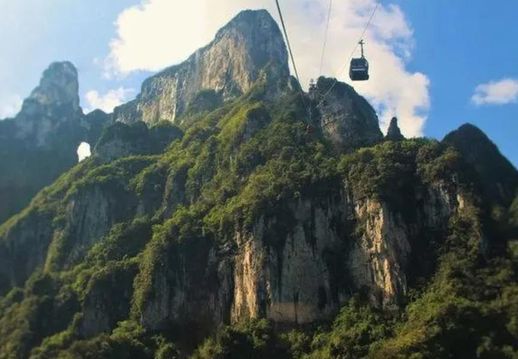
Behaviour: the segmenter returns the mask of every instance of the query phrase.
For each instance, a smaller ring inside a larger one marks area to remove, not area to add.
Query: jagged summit
[[[244,10],[240,12],[235,16],[225,25],[216,33],[215,40],[217,40],[224,36],[226,32],[236,30],[244,32],[250,29],[254,31],[261,28],[278,28],[277,24],[273,18],[268,11],[264,9],[258,10]]]
[[[226,38],[233,39],[236,43],[243,42],[245,53],[241,55],[249,56],[247,60],[251,62],[250,75],[259,75],[258,71],[265,70],[265,67],[272,66],[268,70],[273,74],[283,77],[289,76],[288,55],[284,39],[277,23],[267,10],[245,10],[236,15],[228,24],[218,31],[214,41],[207,47],[210,47],[219,41],[225,41]],[[253,77],[248,80],[255,81]]]
[[[183,63],[171,67],[146,80],[142,86],[141,94],[133,101],[114,110],[115,121],[131,123],[141,120],[149,124],[156,123],[161,120],[177,122],[178,116],[186,112],[191,104],[201,93],[208,94],[216,104],[235,98],[247,92],[263,74],[270,74],[272,78],[278,79],[289,78],[288,55],[280,29],[269,13],[264,10],[253,11],[248,10],[240,13],[218,32],[214,40],[207,46],[198,50]]]
[[[321,114],[320,125],[324,133],[333,143],[337,148],[343,151],[349,151],[364,146],[369,146],[379,142],[384,138],[379,127],[379,122],[375,111],[369,103],[350,86],[335,79],[320,77],[317,82],[313,95],[317,98],[322,98],[326,94],[326,99],[320,103],[319,110]]]
[[[32,142],[30,146],[47,147],[54,141],[58,133],[65,127],[80,127],[83,114],[79,104],[79,95],[78,74],[74,65],[69,62],[54,62],[43,73],[39,84],[24,101],[21,110],[12,121],[11,133],[1,135],[13,137],[19,140]],[[68,138],[62,138],[58,141],[68,141]]]
[[[402,134],[400,129],[398,125],[398,119],[394,116],[391,120],[385,139],[391,141],[400,141],[405,139],[405,138]]]
[[[36,107],[65,107],[73,111],[79,111],[79,97],[78,92],[79,88],[77,71],[75,67],[72,63],[67,61],[52,63],[44,72],[40,81],[39,86],[34,89],[29,97],[24,102],[21,113],[32,113]]]
[[[493,201],[509,205],[518,189],[518,172],[514,166],[503,156],[497,147],[482,130],[470,123],[466,123],[450,133],[444,138],[443,142],[457,149],[468,163],[472,166],[478,174],[481,182],[485,189],[487,195]]]
[[[77,148],[83,140],[95,144],[109,118],[97,112],[88,116],[84,115],[79,105],[78,82],[78,72],[71,62],[54,62],[43,73],[39,84],[24,101],[20,112],[13,118],[0,121],[0,206],[0,223],[22,209],[41,188],[50,184],[61,174],[77,163]]]

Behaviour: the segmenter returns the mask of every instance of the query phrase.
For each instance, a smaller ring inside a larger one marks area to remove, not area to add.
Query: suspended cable
[[[286,27],[279,2],[279,0],[275,0],[277,6],[278,12],[286,41],[289,53],[296,77],[300,85],[300,79],[298,73],[298,72],[294,58],[293,52],[291,46],[291,45]]]
[[[328,37],[330,22],[332,11],[333,0],[329,0],[329,6],[327,18],[327,22],[326,27],[324,40],[322,49],[321,58],[320,62],[319,75],[322,75],[323,66],[324,62],[325,54],[327,45]]]
[[[379,7],[380,3],[381,2],[376,2],[376,5],[373,10],[363,30],[359,39],[345,64],[339,72],[338,75],[344,71],[346,70],[348,64],[351,60],[357,50],[359,45],[366,33],[368,29],[371,24],[374,17]],[[322,97],[321,101],[318,103],[317,107],[320,107],[323,103],[325,99],[331,92],[339,81],[336,77],[333,84],[326,92]]]
[[[298,84],[299,84],[299,90],[301,97],[302,102],[308,113],[309,118],[309,122],[311,122],[312,113],[311,109],[306,102],[304,93],[301,87],[300,77],[299,76],[295,60],[291,46],[286,25],[284,19],[280,5],[279,0],[275,0],[281,24],[286,41],[290,57]]]

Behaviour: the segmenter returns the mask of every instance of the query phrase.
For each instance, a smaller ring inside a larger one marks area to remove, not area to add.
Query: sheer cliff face
[[[446,237],[449,220],[465,208],[464,195],[456,186],[446,189],[440,182],[421,188],[413,188],[421,198],[420,204],[416,206],[414,219],[410,220],[394,207],[394,203],[377,199],[359,199],[345,187],[335,189],[335,194],[325,198],[305,198],[287,203],[277,216],[261,216],[251,227],[236,229],[233,236],[234,249],[221,248],[214,241],[197,239],[189,249],[185,244],[173,246],[166,255],[164,265],[157,267],[153,273],[154,280],[148,299],[141,304],[141,322],[150,329],[160,329],[172,321],[180,325],[197,325],[215,327],[222,322],[236,323],[251,318],[266,318],[283,325],[306,324],[331,318],[354,293],[363,292],[374,306],[387,309],[396,309],[407,293],[411,279],[419,269],[411,266],[417,261],[429,261],[431,254],[427,246]]]
[[[410,258],[425,255],[414,245],[419,232],[434,231],[444,234],[448,224],[449,217],[462,208],[454,193],[445,193],[442,189],[431,186],[423,195],[426,199],[422,207],[415,208],[421,217],[418,221],[410,223],[388,203],[373,199],[357,200],[352,193],[347,194],[346,189],[337,190],[337,195],[316,203],[314,199],[305,199],[290,204],[288,212],[283,217],[292,217],[293,222],[285,234],[279,233],[278,227],[283,225],[280,218],[261,218],[250,232],[237,232],[238,253],[235,259],[233,278],[234,288],[231,318],[234,323],[246,318],[266,317],[275,322],[304,324],[324,319],[335,313],[352,294],[364,290],[373,305],[387,308],[396,307],[408,289],[407,280]],[[271,237],[280,242],[282,246],[272,246]]]
[[[199,92],[211,90],[224,101],[235,98],[247,92],[260,77],[270,75],[282,80],[288,78],[289,74],[287,51],[280,31],[276,23],[266,11],[246,11],[241,13],[227,25],[219,31],[212,43],[196,52],[183,63],[167,69],[144,82],[141,93],[136,100],[115,110],[115,120],[130,123],[141,120],[149,124],[164,120],[178,123],[177,118],[187,110]]]

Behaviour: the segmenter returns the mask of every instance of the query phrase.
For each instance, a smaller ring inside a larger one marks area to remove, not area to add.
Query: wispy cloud
[[[501,105],[513,103],[518,103],[518,79],[506,78],[501,80],[478,85],[475,90],[475,92],[471,99],[474,104],[478,106],[487,105]]]
[[[6,118],[15,116],[20,110],[22,105],[22,99],[20,96],[16,95],[11,95],[13,96],[7,96],[6,98],[2,98],[0,102],[0,120]]]
[[[128,8],[120,14],[116,22],[117,31],[110,44],[110,53],[106,60],[109,69],[112,73],[124,75],[133,71],[143,70],[154,71],[181,61],[198,48],[209,42],[217,30],[239,11],[246,8],[267,8],[275,17],[276,11],[274,5],[263,0],[217,0],[192,0],[187,3],[167,0],[142,0],[141,4]],[[392,116],[398,116],[403,133],[407,136],[421,136],[430,105],[428,77],[422,73],[409,71],[406,65],[411,58],[414,47],[413,31],[401,8],[394,4],[381,5],[372,25],[365,35],[367,44],[366,53],[370,61],[372,74],[370,82],[354,84],[357,90],[371,101],[379,112],[383,129]],[[348,83],[346,68],[349,58],[376,3],[376,0],[350,0],[334,1],[333,15],[331,19],[327,52],[323,75],[319,73],[321,48],[324,34],[328,0],[286,0],[281,4],[285,10],[289,30],[303,85],[320,75],[335,76]]]
[[[86,112],[90,112],[96,109],[100,109],[108,113],[112,112],[114,108],[120,105],[126,101],[135,91],[132,89],[128,89],[123,87],[117,88],[119,89],[110,90],[104,94],[100,94],[98,91],[93,90],[89,91],[85,94],[85,98],[87,102],[87,106],[85,109]]]

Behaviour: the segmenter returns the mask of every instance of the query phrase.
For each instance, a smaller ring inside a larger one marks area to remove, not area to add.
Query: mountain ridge
[[[235,357],[302,358],[493,357],[511,357],[518,352],[516,318],[518,311],[516,242],[518,197],[512,199],[512,180],[496,186],[483,178],[487,172],[498,178],[502,170],[514,179],[515,167],[491,165],[507,161],[481,131],[466,125],[442,141],[426,139],[383,138],[374,109],[351,86],[321,77],[312,95],[302,99],[298,87],[289,76],[284,44],[279,68],[275,72],[258,66],[255,81],[244,91],[226,98],[195,86],[184,112],[167,118],[131,114],[131,121],[109,115],[99,112],[90,114],[90,121],[102,125],[89,134],[96,142],[92,156],[65,172],[52,184],[39,192],[27,208],[0,226],[0,357],[43,358],[230,358]],[[473,136],[483,140],[482,153],[488,156],[479,169],[464,145]],[[245,12],[236,19],[262,18],[267,12]],[[334,89],[319,107],[318,94],[327,93],[331,85]],[[272,18],[264,21],[271,32]]]
[[[190,102],[200,91],[213,91],[213,95],[223,101],[238,97],[251,88],[263,71],[269,72],[279,79],[289,77],[288,56],[281,33],[275,21],[265,10],[253,11],[249,10],[240,13],[218,32],[214,40],[208,45],[198,50],[185,61],[164,70],[144,81],[141,94],[131,103],[116,108],[114,112],[115,120],[130,123],[140,120],[150,124],[163,120],[175,122],[176,118],[187,110]]]

